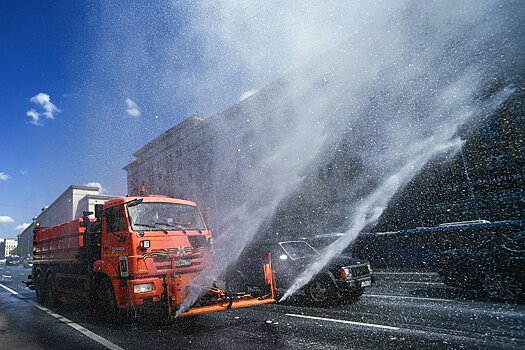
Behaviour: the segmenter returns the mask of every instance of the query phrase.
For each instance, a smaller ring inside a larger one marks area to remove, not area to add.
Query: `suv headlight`
[[[134,293],[142,293],[151,292],[153,289],[153,283],[146,283],[142,284],[137,284],[133,286]]]
[[[347,267],[342,267],[341,270],[341,277],[344,282],[348,277],[351,277],[351,272],[349,268]]]

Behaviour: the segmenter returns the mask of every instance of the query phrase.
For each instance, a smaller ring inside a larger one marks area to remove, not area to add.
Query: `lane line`
[[[372,297],[383,298],[402,299],[417,300],[432,301],[449,302],[453,302],[457,300],[448,299],[432,298],[415,297],[409,296],[405,296],[385,295],[369,294],[365,293],[364,295]]]
[[[18,295],[19,293],[8,287],[2,284],[0,284],[0,288],[1,287],[5,289],[14,295]]]
[[[347,324],[351,324],[355,325],[362,326],[377,328],[393,330],[397,330],[401,329],[399,327],[395,327],[384,325],[375,324],[358,322],[345,320],[328,318],[311,316],[306,315],[294,314],[286,314],[287,316],[303,318],[310,319],[326,321],[342,323]]]
[[[436,276],[439,274],[436,272],[385,272],[373,271],[373,274],[378,275],[419,275],[432,276]]]
[[[475,302],[471,300],[465,299],[466,300],[450,299],[428,298],[405,296],[383,295],[372,294],[368,294],[366,293],[362,295],[379,298],[400,299],[414,300],[427,301],[433,301],[453,303],[458,303],[462,304]],[[524,315],[523,312],[511,310],[494,310],[483,308],[479,309],[479,305],[475,310],[470,305],[465,311],[471,312],[484,313],[494,315],[502,315],[506,317],[513,317],[522,319]],[[484,303],[486,301],[479,301]]]
[[[486,348],[487,344],[494,345],[498,344],[498,348],[505,348],[509,347],[513,349],[522,344],[524,344],[514,337],[504,337],[487,334],[484,334],[486,338],[480,338],[480,334],[463,332],[450,333],[451,329],[421,329],[400,327],[396,327],[384,325],[364,323],[344,320],[296,314],[285,314],[285,315],[294,317],[333,322],[378,328],[401,332],[401,333],[412,334],[423,338],[434,337],[443,341],[448,342],[452,340],[460,342],[468,341],[472,345],[477,345],[478,348]]]
[[[84,335],[111,350],[124,350],[124,349],[104,338],[96,334],[82,326],[72,321],[65,317],[60,315],[41,305],[31,300],[23,300],[43,311],[67,325],[71,327]],[[0,287],[4,288],[10,292],[14,295],[20,294],[10,288],[0,284]]]
[[[398,283],[407,284],[417,284],[434,285],[445,285],[441,282],[428,282],[406,281],[401,281]]]
[[[124,349],[104,338],[98,335],[78,324],[46,308],[31,300],[27,300],[27,302],[45,312],[76,330],[93,340],[99,343],[109,349],[114,350],[124,350]]]

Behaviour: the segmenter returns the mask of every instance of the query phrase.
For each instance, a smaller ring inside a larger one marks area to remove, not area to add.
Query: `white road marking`
[[[424,330],[413,328],[396,327],[384,325],[364,323],[344,320],[311,316],[295,314],[285,314],[288,316],[325,321],[371,327],[396,331],[415,335],[427,338],[430,336],[439,339],[445,343],[452,340],[463,342],[466,340],[478,346],[478,348],[486,348],[487,344],[496,345],[496,344],[500,347],[503,345],[512,347],[517,344],[515,338],[496,337],[496,339],[480,339],[478,334],[453,334],[446,332],[448,330],[430,330],[426,329]]]
[[[27,274],[23,273],[19,273],[19,275],[25,276]]]
[[[11,293],[15,295],[19,295],[17,294],[19,293],[10,288],[1,284],[0,283],[0,287],[1,287],[5,289]]]
[[[369,294],[365,293],[364,295],[371,297],[384,298],[402,299],[417,300],[431,301],[450,302],[454,302],[455,300],[448,299],[432,298],[425,298],[419,297],[405,296],[385,295]]]
[[[417,284],[434,285],[445,285],[441,282],[425,282],[407,281],[400,281],[400,283],[407,284]]]
[[[419,275],[432,276],[436,276],[439,275],[435,272],[381,272],[373,271],[373,274],[378,275]]]
[[[71,327],[93,340],[101,344],[107,348],[113,350],[124,350],[124,349],[104,338],[98,335],[78,324],[50,310],[46,308],[31,300],[26,300],[31,304]]]
[[[393,330],[397,330],[401,329],[399,327],[395,327],[384,325],[375,324],[358,322],[345,320],[328,318],[311,316],[306,315],[292,314],[285,314],[288,316],[303,318],[318,320],[341,323],[350,324],[369,327],[385,329]]]
[[[93,340],[99,343],[109,349],[114,350],[124,350],[124,349],[104,338],[98,335],[78,324],[66,318],[31,300],[24,300],[27,302],[57,319]],[[19,293],[1,284],[0,286],[15,295],[18,295]]]
[[[365,293],[364,295],[367,296],[380,298],[401,299],[413,300],[432,301],[444,302],[455,303],[465,303],[472,302],[472,300],[445,299],[416,297],[406,296],[383,295],[369,294]],[[507,310],[499,310],[477,309],[469,309],[470,311],[474,310],[473,312],[490,314],[493,315],[503,315],[507,317],[514,317],[523,318],[523,313],[519,311]]]

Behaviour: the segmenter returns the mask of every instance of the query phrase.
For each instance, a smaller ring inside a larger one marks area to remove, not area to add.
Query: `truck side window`
[[[106,209],[106,214],[107,228],[108,232],[121,232],[126,230],[125,219],[124,214],[124,210],[123,206],[117,206],[110,208]]]

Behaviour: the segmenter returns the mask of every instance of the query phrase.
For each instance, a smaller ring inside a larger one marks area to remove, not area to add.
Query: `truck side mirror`
[[[101,219],[103,215],[103,204],[95,204],[94,211],[95,209],[95,218],[97,219]]]

